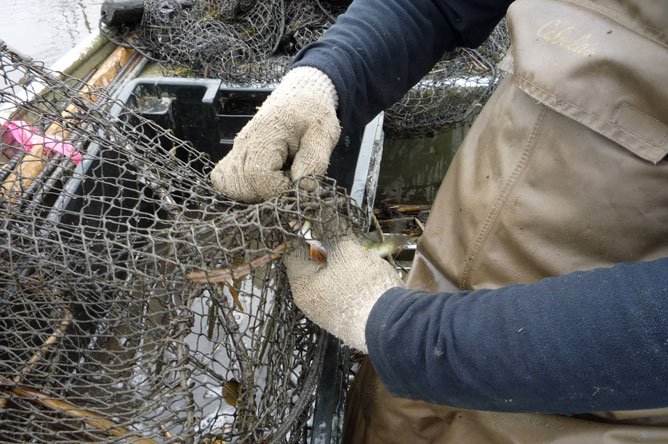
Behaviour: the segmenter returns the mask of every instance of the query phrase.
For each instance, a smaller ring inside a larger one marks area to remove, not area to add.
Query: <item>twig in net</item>
[[[58,341],[59,337],[63,336],[69,325],[71,318],[71,314],[69,310],[65,309],[65,316],[60,325],[56,330],[44,343],[36,353],[32,356],[27,365],[23,368],[19,374],[14,377],[13,382],[16,384],[20,384],[24,378],[35,366],[38,361],[39,361],[50,346]],[[4,408],[7,402],[8,398],[0,398],[0,409]]]
[[[246,376],[247,366],[250,362],[250,355],[243,342],[243,339],[240,332],[240,328],[233,315],[231,307],[227,304],[226,299],[218,286],[212,286],[214,291],[211,297],[212,304],[216,305],[220,310],[223,316],[223,326],[227,333],[234,349],[242,375]]]
[[[273,251],[257,257],[236,267],[225,267],[209,271],[197,271],[188,273],[187,277],[194,282],[199,284],[212,283],[223,283],[230,279],[239,279],[251,273],[254,269],[270,263],[279,259],[290,247],[290,242],[284,242],[277,246]]]
[[[128,429],[118,425],[114,422],[95,413],[81,409],[68,402],[56,399],[43,393],[16,385],[4,390],[10,392],[20,397],[34,402],[38,404],[68,416],[76,418],[87,424],[111,434],[128,440],[134,444],[157,444],[157,441],[135,435]],[[12,385],[14,384],[0,375],[0,384],[7,385]]]
[[[85,109],[89,101],[78,80],[53,75],[42,66],[20,58],[0,44],[0,94],[2,102],[22,111],[16,117],[40,135],[54,122],[75,121],[81,124],[62,126],[85,159],[74,169],[71,161],[50,156],[47,165],[12,205],[9,195],[0,201],[5,249],[0,249],[3,301],[0,305],[0,398],[9,397],[0,411],[0,442],[66,443],[75,440],[153,443],[149,438],[174,442],[202,442],[207,437],[225,442],[304,442],[325,351],[325,335],[308,323],[290,301],[286,275],[276,262],[300,234],[295,229],[309,221],[319,227],[329,221],[334,211],[361,231],[366,217],[331,179],[319,178],[317,190],[307,193],[296,186],[275,199],[256,205],[240,204],[216,193],[208,177],[215,164],[201,151],[128,107],[111,113],[112,98],[100,90],[93,108]],[[232,379],[240,384],[236,405],[230,409],[219,388]],[[62,111],[75,103],[78,115],[63,117]],[[206,327],[206,303],[211,300],[214,307]],[[36,93],[32,84],[46,85],[47,95]],[[211,276],[197,271],[225,266]],[[4,154],[8,161],[14,152],[9,146]],[[53,289],[65,289],[55,300]],[[191,271],[199,282],[186,278]],[[35,417],[23,420],[31,410]]]

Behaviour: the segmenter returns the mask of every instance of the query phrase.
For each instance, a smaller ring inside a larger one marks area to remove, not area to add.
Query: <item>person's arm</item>
[[[251,120],[235,138],[233,149],[220,161],[211,173],[211,179],[216,189],[232,198],[246,202],[257,202],[268,199],[287,189],[292,181],[309,174],[324,175],[327,170],[330,156],[340,135],[340,126],[363,126],[377,113],[397,100],[438,61],[446,50],[461,46],[475,46],[483,41],[506,12],[510,0],[356,0],[328,31],[320,41],[306,47],[298,54],[288,73]],[[288,172],[285,167],[288,158],[293,160]]]
[[[328,31],[322,40],[303,49],[297,56],[289,71],[251,120],[236,137],[233,148],[217,165],[210,175],[216,189],[232,198],[246,202],[258,202],[276,196],[289,187],[292,181],[309,174],[322,175],[326,173],[331,154],[340,136],[340,125],[359,127],[365,124],[377,113],[397,100],[441,58],[445,50],[460,46],[476,46],[484,40],[505,13],[510,0],[356,0]],[[286,167],[287,159],[292,159],[289,171]]]
[[[535,412],[569,414],[594,411],[668,407],[668,257],[651,262],[621,264],[609,269],[601,269],[545,279],[533,284],[450,294],[428,294],[423,292],[392,289],[384,293],[372,308],[366,327],[366,338],[370,358],[387,389],[394,395],[464,408],[511,412]]]
[[[393,267],[348,235],[340,239],[326,237],[322,240],[328,255],[325,264],[311,262],[308,249],[304,245],[286,255],[285,264],[295,303],[313,321],[355,348],[368,353],[377,372],[388,390],[394,395],[462,408],[511,412],[571,413],[668,407],[668,257],[650,262],[625,263],[612,267],[548,278],[532,284],[509,286],[497,289],[434,294],[404,289]]]
[[[325,34],[321,40],[306,47],[295,58],[291,67],[309,66],[314,67],[325,73],[335,85],[339,101],[338,115],[343,127],[364,124],[376,114],[399,99],[432,68],[445,52],[460,46],[476,47],[484,41],[505,14],[512,0],[355,0],[349,8]]]

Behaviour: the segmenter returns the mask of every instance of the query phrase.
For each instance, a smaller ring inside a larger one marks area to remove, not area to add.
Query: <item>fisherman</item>
[[[329,241],[327,264],[315,265],[300,248],[285,259],[295,302],[315,322],[369,356],[352,387],[345,425],[347,442],[390,443],[589,443],[668,442],[668,171],[668,87],[668,8],[665,0],[518,0],[514,2],[493,0],[356,0],[320,40],[300,51],[283,80],[236,139],[234,147],[212,172],[212,180],[222,192],[247,202],[271,198],[303,174],[323,174],[341,129],[363,122],[397,100],[450,49],[478,46],[506,13],[514,45],[500,66],[507,74],[474,123],[443,180],[407,281],[402,283],[390,266],[348,237]],[[294,157],[289,174],[281,172],[287,157]]]

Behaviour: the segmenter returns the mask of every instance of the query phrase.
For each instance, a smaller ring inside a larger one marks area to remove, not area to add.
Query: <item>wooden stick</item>
[[[40,360],[49,347],[51,345],[57,342],[60,336],[64,335],[69,325],[71,318],[71,314],[69,310],[65,309],[66,312],[65,317],[55,332],[46,340],[42,346],[28,362],[28,365],[21,371],[22,372],[13,379],[16,384],[21,383],[26,374],[34,368],[38,360]]]
[[[381,243],[385,243],[385,236],[378,219],[374,213],[371,213],[372,223],[373,221],[374,226],[378,232],[380,236]]]
[[[0,187],[0,194],[4,194],[12,204],[16,202],[22,194],[39,174],[46,164],[48,156],[44,151],[44,145],[34,145],[31,150],[18,165],[15,171],[11,172]],[[93,102],[97,100],[97,96],[92,93],[92,89],[105,88],[109,85],[116,75],[128,61],[135,50],[118,46],[99,68],[87,83],[81,88],[80,92]],[[45,132],[45,136],[57,136],[67,139],[71,132],[66,130],[57,122],[53,122]],[[61,114],[64,119],[72,119],[78,111],[76,105],[70,104]]]
[[[393,205],[388,208],[394,209],[402,213],[411,212],[418,212],[431,209],[431,205]]]
[[[118,425],[114,422],[92,412],[78,408],[72,404],[67,402],[55,399],[48,395],[26,388],[18,386],[14,386],[6,390],[22,398],[30,400],[50,409],[78,419],[85,423],[110,434],[130,441],[136,444],[158,444],[157,441],[131,434],[132,432],[128,429]],[[0,375],[0,383],[7,385],[11,385],[13,383]]]
[[[166,438],[172,438],[175,436],[167,430],[164,424],[160,424],[160,427],[164,434]]]
[[[408,216],[404,217],[403,217],[388,219],[383,219],[379,220],[379,224],[382,225],[387,225],[403,223],[404,224],[410,222],[414,220],[414,217]]]
[[[414,220],[418,226],[421,230],[423,233],[425,229],[425,225],[416,217],[415,216]]]
[[[276,247],[273,251],[260,256],[242,264],[236,267],[226,267],[209,271],[196,271],[188,273],[187,277],[194,282],[199,284],[212,283],[220,283],[225,282],[230,279],[238,279],[251,273],[253,269],[270,263],[279,259],[282,255],[290,246],[290,242],[284,242]]]
[[[60,336],[63,336],[68,327],[71,319],[71,315],[70,311],[66,309],[66,314],[65,319],[62,320],[60,326],[56,330],[44,343],[36,353],[32,356],[27,365],[23,368],[19,374],[14,377],[13,381],[16,385],[22,382],[26,374],[34,368],[38,360],[40,360],[49,347],[57,341]],[[5,407],[8,399],[6,398],[0,398],[0,409]]]

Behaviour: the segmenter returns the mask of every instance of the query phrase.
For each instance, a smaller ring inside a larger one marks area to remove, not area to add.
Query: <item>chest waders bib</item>
[[[492,288],[518,283],[532,283],[548,276],[668,256],[668,111],[668,0],[518,0],[510,7],[508,18],[513,40],[511,52],[501,65],[509,73],[478,117],[453,162],[441,186],[407,282],[410,288],[438,291]],[[570,417],[557,415],[497,413],[465,410],[395,398],[387,393],[367,360],[351,389],[345,427],[346,443],[508,443],[525,444],[668,443],[668,409],[595,413]]]

